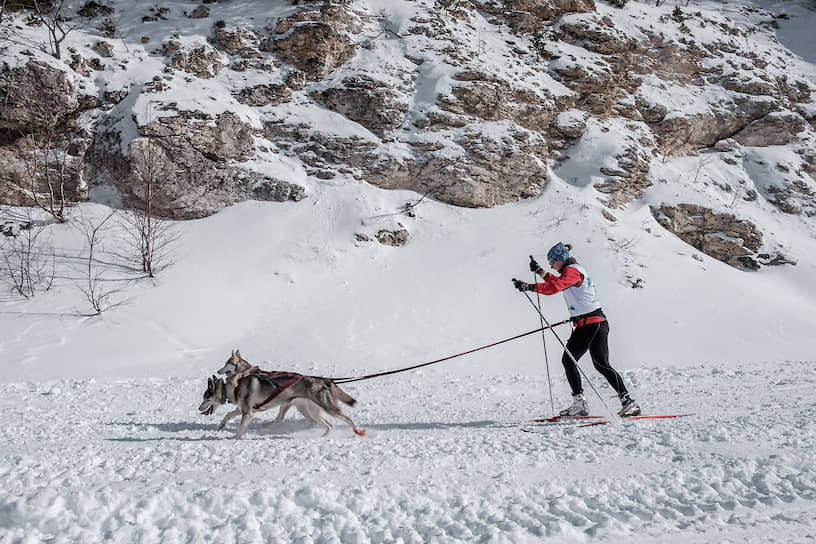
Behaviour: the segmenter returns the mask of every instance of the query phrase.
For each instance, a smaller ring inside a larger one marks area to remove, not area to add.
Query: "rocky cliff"
[[[160,7],[114,1],[66,2],[59,15],[71,25],[58,59],[49,44],[46,21],[27,11],[3,13],[0,80],[0,198],[6,204],[29,205],[32,194],[50,191],[48,169],[59,171],[69,201],[115,193],[121,206],[140,206],[150,194],[155,212],[173,218],[202,217],[243,199],[298,201],[309,196],[309,184],[365,182],[386,189],[409,189],[457,206],[488,207],[537,196],[590,145],[594,132],[616,131],[619,145],[576,183],[591,185],[612,217],[634,201],[648,202],[658,223],[694,246],[734,266],[749,269],[793,260],[777,253],[751,221],[751,206],[767,206],[809,222],[816,212],[816,112],[813,74],[803,73],[797,59],[774,39],[778,15],[745,6],[720,9],[586,0],[458,0],[373,2],[271,1],[241,8],[234,2],[163,2]],[[720,187],[712,177],[688,170],[683,183],[708,195],[712,184],[719,197],[689,202],[686,190],[673,199],[651,195],[654,184],[674,182],[656,178],[654,165],[679,158],[722,164],[747,173],[743,187]],[[754,165],[770,147],[787,150],[774,155],[773,178],[762,177]],[[746,204],[732,214],[734,201]]]

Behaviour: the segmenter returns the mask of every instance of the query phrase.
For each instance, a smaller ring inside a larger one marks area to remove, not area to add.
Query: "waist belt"
[[[604,317],[598,316],[591,316],[587,317],[581,318],[573,320],[573,326],[576,327],[585,326],[583,325],[598,323],[602,322],[606,320]]]
[[[578,316],[572,317],[571,320],[574,327],[585,326],[583,325],[598,323],[602,322],[606,320],[605,314],[603,312],[600,308],[589,313]]]

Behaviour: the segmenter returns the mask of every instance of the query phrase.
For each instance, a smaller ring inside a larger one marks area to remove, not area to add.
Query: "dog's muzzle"
[[[211,415],[214,411],[214,407],[211,403],[206,409],[203,410],[202,411],[200,407],[201,414],[207,416]]]

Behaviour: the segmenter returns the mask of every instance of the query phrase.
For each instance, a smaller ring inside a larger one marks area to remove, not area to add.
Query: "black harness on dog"
[[[268,373],[273,377],[284,376],[289,379],[284,383],[279,385],[277,390],[270,395],[266,400],[261,403],[254,406],[254,410],[258,410],[268,404],[287,389],[291,387],[303,379],[305,377],[299,374],[280,371],[281,372]]]
[[[245,376],[240,378],[237,383],[235,389],[238,390],[242,381],[249,376],[254,376],[260,379],[264,379],[268,382],[273,382],[276,388],[263,402],[253,406],[253,410],[259,410],[274,400],[278,396],[286,390],[302,380],[304,376],[300,374],[283,371],[275,371],[271,372],[267,371],[256,370]]]

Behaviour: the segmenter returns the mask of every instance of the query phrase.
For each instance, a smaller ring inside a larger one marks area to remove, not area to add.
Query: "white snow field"
[[[816,378],[812,363],[781,361],[773,364],[703,365],[683,368],[643,367],[625,373],[646,406],[658,406],[661,413],[696,413],[688,418],[588,427],[519,425],[532,416],[546,412],[541,393],[547,386],[543,377],[514,374],[495,376],[405,375],[345,386],[360,401],[357,408],[347,410],[369,433],[362,439],[340,424],[327,439],[297,415],[276,427],[261,427],[258,416],[241,441],[226,440],[236,426],[215,433],[216,418],[200,418],[194,410],[205,384],[193,378],[80,379],[0,385],[4,418],[0,464],[0,539],[4,542],[528,542],[808,542],[816,538],[816,412],[812,401]]]

